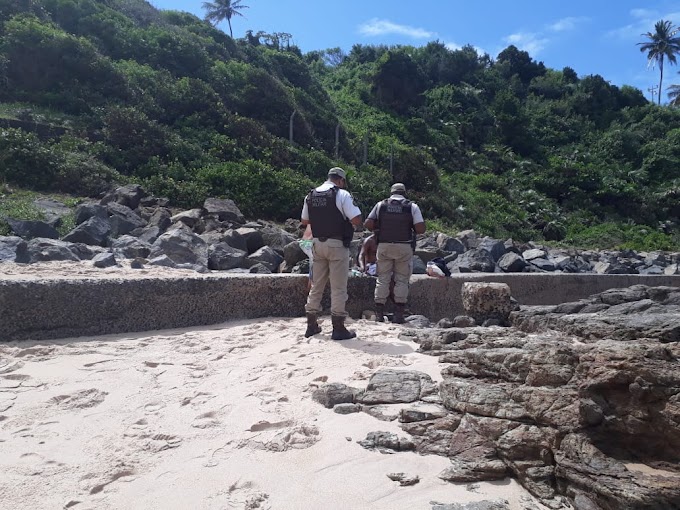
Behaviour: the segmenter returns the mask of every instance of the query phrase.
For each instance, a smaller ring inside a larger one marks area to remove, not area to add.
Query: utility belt
[[[315,240],[323,243],[328,241],[329,240],[334,240],[342,242],[344,248],[348,248],[350,247],[350,243],[348,240],[347,242],[343,239],[338,238],[334,237],[316,237]]]

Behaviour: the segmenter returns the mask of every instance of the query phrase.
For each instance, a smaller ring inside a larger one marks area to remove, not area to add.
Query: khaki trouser
[[[315,237],[313,247],[313,256],[314,262],[312,276],[312,287],[307,299],[306,312],[311,313],[318,313],[322,311],[321,302],[324,290],[328,281],[330,280],[331,294],[331,313],[335,316],[347,316],[345,305],[348,298],[347,289],[349,266],[349,249],[343,246],[342,240],[332,239],[322,242]]]
[[[375,302],[381,304],[385,304],[390,292],[390,285],[393,274],[395,283],[394,288],[394,299],[395,303],[404,304],[407,302],[409,289],[409,282],[412,271],[413,250],[410,243],[379,243],[377,253],[377,269],[378,277],[375,292]]]

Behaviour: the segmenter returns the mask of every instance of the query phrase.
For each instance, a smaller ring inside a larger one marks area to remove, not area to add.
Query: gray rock
[[[178,227],[170,230],[159,236],[152,246],[150,255],[151,259],[165,254],[177,264],[185,264],[201,266],[207,269],[208,263],[208,245],[197,235],[192,232],[186,227]]]
[[[454,261],[446,265],[452,273],[487,272],[495,272],[495,263],[488,252],[485,250],[470,249],[461,255]]]
[[[413,270],[412,274],[426,274],[427,270],[427,266],[425,262],[418,256],[414,256],[413,259]]]
[[[333,409],[334,412],[340,414],[351,414],[361,412],[362,406],[358,404],[350,403],[342,403],[334,406]]]
[[[237,268],[241,266],[247,255],[247,252],[234,248],[223,241],[222,243],[210,246],[209,251],[208,268],[212,270],[227,270]]]
[[[530,264],[539,269],[543,271],[554,271],[555,269],[554,263],[545,258],[535,258],[530,261]]]
[[[462,315],[454,317],[453,322],[454,327],[459,328],[467,328],[476,326],[476,322],[474,318],[466,315]]]
[[[454,322],[452,319],[448,318],[442,318],[436,323],[435,327],[437,328],[444,329],[453,328],[454,326]]]
[[[241,224],[245,223],[245,219],[239,209],[233,201],[228,199],[209,198],[204,201],[203,208],[206,213],[213,215],[221,221],[228,221]]]
[[[251,266],[255,264],[262,264],[271,272],[277,272],[280,264],[285,259],[269,246],[264,246],[247,257],[248,260]]]
[[[110,216],[109,221],[111,225],[111,232],[110,237],[116,237],[130,233],[137,228],[146,226],[147,222],[143,220],[140,216],[127,206],[119,204],[115,202],[107,203],[107,210]]]
[[[465,282],[462,287],[461,294],[463,307],[467,315],[474,318],[476,322],[482,323],[488,319],[497,319],[502,323],[506,322],[510,313],[514,310],[514,305],[511,300],[511,295],[509,286],[503,283],[487,282]]]
[[[260,229],[253,228],[247,227],[242,227],[236,230],[236,231],[241,237],[245,239],[247,250],[250,255],[255,252],[264,246],[264,239]]]
[[[158,226],[154,225],[148,225],[145,227],[133,230],[130,235],[137,237],[141,241],[152,245],[163,232]]]
[[[527,262],[519,255],[513,252],[508,252],[501,257],[498,262],[498,266],[505,272],[522,272],[527,265]]]
[[[135,209],[139,206],[140,202],[147,194],[139,184],[129,184],[117,188],[103,199],[102,200],[102,205],[111,203],[112,202],[118,203],[131,209]]]
[[[58,239],[59,235],[56,229],[44,221],[22,220],[18,220],[11,218],[6,218],[5,220],[14,234],[25,239],[43,238],[54,239]]]
[[[304,251],[300,247],[299,242],[296,240],[291,242],[284,247],[283,254],[284,260],[288,268],[293,268],[300,262],[308,258]]]
[[[451,237],[445,234],[439,234],[437,237],[437,246],[442,250],[447,252],[451,252],[461,254],[465,252],[466,248],[462,241],[457,238]]]
[[[198,225],[201,220],[201,216],[203,212],[201,208],[197,208],[189,210],[183,211],[171,217],[170,220],[173,224],[180,222],[182,223],[191,229],[193,229]]]
[[[404,437],[400,437],[393,433],[381,431],[368,433],[366,439],[358,442],[364,448],[373,450],[374,449],[384,453],[389,453],[403,451],[413,451],[415,448],[415,444],[409,439]]]
[[[249,269],[248,273],[259,274],[271,274],[272,272],[268,267],[261,263],[256,263],[258,264],[252,265]]]
[[[494,262],[498,262],[501,257],[505,256],[506,248],[504,242],[499,240],[487,237],[483,237],[478,243],[477,249],[483,250],[487,251],[490,255]]]
[[[118,265],[112,252],[106,252],[93,256],[92,260],[94,267],[101,268],[105,268],[114,266]]]
[[[534,248],[534,249],[525,250],[522,254],[522,256],[525,260],[530,262],[538,258],[546,258],[547,254],[543,249]]]
[[[157,208],[153,213],[148,220],[149,226],[157,226],[161,233],[166,231],[172,223],[171,214],[169,210],[165,208]]]
[[[100,216],[92,216],[78,225],[63,238],[64,241],[99,246],[106,246],[111,229],[111,225],[108,219]]]
[[[78,225],[86,221],[92,217],[98,217],[103,219],[107,219],[108,217],[107,209],[103,206],[99,204],[91,203],[85,203],[77,206],[75,210],[74,217],[74,221],[76,225]]]
[[[117,259],[128,258],[126,259],[143,258],[147,258],[151,251],[151,245],[135,237],[129,235],[125,235],[113,240],[111,246],[112,250]]]
[[[330,383],[322,386],[313,391],[312,395],[312,399],[327,408],[332,408],[339,404],[348,403],[353,403],[354,401],[355,394],[357,390],[342,383]]]
[[[74,245],[71,243],[52,239],[36,238],[28,241],[27,252],[30,263],[49,261],[79,261],[80,259]]]
[[[356,402],[368,405],[381,404],[407,403],[419,400],[422,396],[431,394],[437,390],[429,375],[422,372],[381,369],[370,378],[367,388],[356,396]]]
[[[283,256],[284,249],[286,245],[297,240],[297,238],[284,230],[274,227],[264,227],[261,231],[263,238],[264,244],[268,246]]]
[[[166,255],[165,254],[158,256],[149,259],[147,263],[148,265],[175,268],[177,267],[177,264],[171,259]]]
[[[467,230],[459,232],[455,237],[465,246],[466,251],[477,248],[478,240],[477,233],[473,230]]]
[[[0,236],[0,262],[5,261],[23,263],[28,262],[27,245],[25,240],[17,236]]]

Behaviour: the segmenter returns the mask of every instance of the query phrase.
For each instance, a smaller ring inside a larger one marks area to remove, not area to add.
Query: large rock
[[[245,219],[241,212],[233,201],[228,199],[209,198],[203,203],[203,208],[207,214],[214,215],[220,221],[227,221],[241,224],[245,224]]]
[[[467,249],[461,240],[457,238],[451,237],[445,234],[439,234],[436,239],[438,247],[442,250],[448,252],[454,252],[460,254],[464,253]]]
[[[255,252],[264,246],[264,238],[262,234],[261,229],[248,227],[241,227],[235,231],[245,240],[248,253],[251,254]]]
[[[77,261],[81,260],[77,252],[77,248],[71,243],[53,239],[35,238],[28,242],[27,251],[30,264],[31,263],[47,261]]]
[[[501,257],[505,254],[506,248],[504,242],[499,240],[487,237],[483,237],[478,243],[477,249],[487,251],[490,255],[494,262],[498,262]]]
[[[42,221],[24,220],[18,220],[10,218],[6,218],[5,220],[14,234],[25,239],[42,238],[55,239],[59,239],[59,234],[56,229],[47,223]]]
[[[151,251],[151,245],[135,237],[129,235],[125,235],[113,240],[111,247],[113,252],[117,259],[124,259],[147,258]]]
[[[232,247],[226,243],[220,243],[215,245],[211,245],[209,249],[209,255],[208,268],[212,270],[228,270],[241,267],[247,255],[247,252]]]
[[[274,227],[266,227],[261,230],[263,238],[264,244],[270,247],[278,253],[283,255],[285,246],[292,242],[296,241],[297,238],[284,230]]]
[[[488,319],[497,319],[504,323],[506,322],[510,313],[515,308],[515,304],[512,302],[510,288],[507,284],[491,282],[490,283],[474,282],[465,282],[462,287],[461,294],[463,307],[467,315],[472,317],[480,324]]]
[[[425,396],[436,392],[436,386],[428,374],[415,371],[404,371],[389,369],[382,369],[375,373],[370,379],[366,389],[356,397],[356,402],[367,404],[387,404],[415,402]]]
[[[77,206],[75,210],[74,217],[75,224],[78,225],[86,221],[92,217],[99,217],[104,219],[108,219],[108,213],[106,207],[99,204],[91,203],[85,203]]]
[[[115,202],[107,203],[107,209],[110,216],[109,221],[111,225],[111,237],[116,237],[130,233],[137,228],[146,226],[147,222],[141,218],[138,214],[128,207]]]
[[[17,236],[0,236],[0,262],[4,261],[13,262],[24,263],[28,262],[27,246],[27,242],[23,239]]]
[[[112,192],[106,195],[101,201],[102,205],[107,205],[111,203],[117,203],[131,209],[135,209],[139,206],[140,202],[147,194],[139,184],[129,184],[117,188]]]
[[[157,226],[161,233],[166,231],[172,223],[170,211],[166,208],[157,208],[149,218],[148,223],[151,226]]]
[[[176,223],[180,222],[182,223],[191,229],[195,229],[201,220],[201,216],[203,211],[199,208],[194,208],[196,209],[187,210],[176,214],[170,218],[171,223]]]
[[[167,255],[175,264],[186,264],[203,267],[207,269],[208,263],[208,245],[197,235],[192,232],[186,227],[178,227],[170,230],[159,236],[152,246],[149,257],[154,258],[163,255]]]
[[[62,239],[66,242],[81,243],[91,245],[102,246],[106,246],[111,229],[111,225],[108,219],[101,216],[96,215],[90,217],[86,220],[78,225]]]
[[[250,266],[258,264],[262,264],[272,272],[277,272],[279,266],[284,259],[278,253],[268,246],[264,246],[247,257]]]
[[[498,261],[498,267],[505,272],[522,272],[527,265],[527,262],[519,255],[513,252],[508,252],[503,255]]]
[[[447,266],[452,273],[487,272],[495,272],[495,263],[490,254],[485,250],[471,249],[460,255],[452,262],[448,263]]]
[[[283,254],[285,262],[287,267],[292,268],[302,261],[308,258],[304,251],[301,248],[299,242],[296,240],[289,243],[284,247]]]

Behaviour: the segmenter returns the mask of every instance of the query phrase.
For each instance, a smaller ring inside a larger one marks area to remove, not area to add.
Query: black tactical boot
[[[376,311],[375,317],[375,321],[378,322],[384,322],[384,309],[385,305],[380,303],[375,303],[375,313]]]
[[[404,312],[405,304],[403,303],[395,303],[395,312],[393,318],[393,322],[397,324],[402,324],[405,322],[404,317]]]
[[[341,316],[332,316],[332,325],[333,329],[331,337],[332,340],[344,340],[351,339],[356,337],[356,332],[347,330],[344,325],[345,317]]]
[[[307,328],[305,333],[305,337],[307,338],[322,332],[321,327],[317,324],[317,315],[313,313],[307,313]]]

